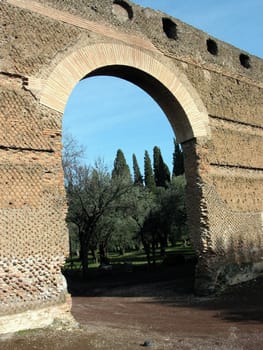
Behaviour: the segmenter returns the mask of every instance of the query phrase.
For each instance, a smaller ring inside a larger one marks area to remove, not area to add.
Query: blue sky
[[[140,165],[142,173],[144,152],[147,148],[151,156],[153,147],[157,144],[161,149],[163,158],[171,169],[172,164],[173,142],[174,134],[165,115],[159,107],[145,92],[128,82],[120,79],[108,77],[95,77],[83,80],[75,87],[70,96],[64,113],[63,124],[63,132],[72,134],[86,149],[86,163],[91,164],[100,156],[111,169],[118,148],[123,149],[126,159],[132,170],[132,154],[135,153]],[[218,1],[210,0],[186,0],[182,1],[170,0],[135,0],[134,2],[140,5],[162,11],[202,30],[219,39],[229,43],[263,59],[263,47],[262,43],[263,33],[262,17],[263,13],[263,0],[222,0]]]

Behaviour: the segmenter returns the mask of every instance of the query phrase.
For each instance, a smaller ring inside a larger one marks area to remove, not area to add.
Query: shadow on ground
[[[215,310],[215,317],[223,319],[227,321],[243,323],[242,322],[263,323],[263,300],[262,296],[263,286],[263,277],[238,285],[230,287],[221,294],[203,298],[195,295],[194,290],[195,264],[191,262],[190,263],[180,264],[176,266],[159,266],[156,268],[135,267],[132,272],[126,272],[117,267],[111,271],[91,271],[87,281],[83,280],[80,274],[72,274],[68,273],[67,278],[69,291],[73,297],[112,297],[135,298],[149,298],[148,303],[161,304],[171,307],[185,307],[204,310]]]
[[[73,304],[72,313],[81,326],[75,329],[67,329],[50,327],[44,330],[28,331],[0,337],[0,350],[92,350],[96,349],[103,350],[140,350],[145,341],[151,341],[154,350],[262,350],[263,338],[263,317],[262,296],[263,278],[230,288],[219,296],[200,298],[195,296],[193,288],[194,282],[194,264],[188,264],[175,266],[171,266],[154,270],[144,270],[139,268],[130,272],[126,272],[121,269],[108,273],[100,272],[91,272],[88,280],[82,280],[80,275],[73,273],[67,274],[69,289],[73,296]]]

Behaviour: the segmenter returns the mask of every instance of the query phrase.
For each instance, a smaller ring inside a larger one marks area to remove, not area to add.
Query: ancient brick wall
[[[226,284],[236,283],[253,277],[263,272],[262,260],[263,246],[262,238],[263,92],[263,61],[162,13],[139,7],[128,1],[68,0],[2,0],[0,6],[0,122],[0,278],[0,333],[9,330],[36,327],[47,313],[53,314],[46,323],[68,311],[66,289],[60,270],[68,251],[67,229],[65,224],[66,206],[61,159],[61,130],[63,110],[72,89],[79,80],[90,74],[105,74],[118,76],[130,80],[145,89],[162,107],[183,146],[185,157],[187,184],[187,203],[189,227],[193,243],[199,255],[196,287],[201,292],[207,292]],[[31,318],[23,312],[35,310]]]

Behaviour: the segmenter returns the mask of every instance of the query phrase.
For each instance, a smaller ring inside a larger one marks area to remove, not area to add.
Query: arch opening
[[[88,79],[98,76],[108,76],[117,77],[131,82],[141,88],[157,101],[163,111],[164,107],[170,104],[169,110],[174,112],[173,105],[178,101],[174,101],[174,97],[157,81],[149,77],[144,73],[130,67],[124,66],[118,66],[113,66],[103,67],[92,72],[85,76],[82,80],[86,80],[88,83]],[[182,270],[186,269],[188,275],[190,264],[183,266],[186,260],[183,255],[179,256],[175,256],[172,254],[167,254],[170,256],[163,260],[167,266],[167,270],[171,268],[171,273],[173,270],[175,265],[181,265],[178,267]],[[190,262],[194,267],[196,262],[193,254],[193,260]],[[133,268],[127,265],[125,268]],[[125,109],[124,112],[123,110],[125,120]],[[189,277],[187,274],[187,282]],[[101,89],[105,88],[102,85]],[[188,247],[189,249],[189,243],[187,242]],[[163,115],[163,116],[165,120],[165,115]],[[82,128],[84,127],[82,124]]]
[[[134,84],[143,90],[153,98],[163,111],[167,117],[178,139],[181,140],[186,138],[190,139],[194,137],[193,133],[191,131],[191,126],[185,112],[179,102],[174,97],[170,91],[159,81],[145,72],[139,70],[133,67],[126,66],[122,65],[112,65],[99,68],[86,75],[83,79],[90,77],[99,76],[108,76],[117,77],[128,81]]]
[[[209,40],[208,38],[206,42],[207,46],[207,49],[209,53],[216,56],[217,54],[218,56],[218,46],[216,42],[216,41],[213,40],[209,38]]]
[[[248,55],[241,53],[239,57],[240,63],[241,65],[247,69],[251,68],[251,66],[250,57]]]
[[[178,126],[176,131],[178,142],[182,143],[193,138],[204,137],[210,138],[208,114],[206,109],[198,94],[192,86],[184,74],[174,66],[172,71],[169,67],[171,62],[163,63],[153,57],[138,49],[122,44],[96,44],[77,50],[68,56],[58,64],[47,80],[41,93],[40,102],[49,107],[63,113],[68,97],[76,84],[84,77],[95,73],[103,74],[108,70],[107,74],[120,77],[133,82],[145,90],[161,105],[174,129],[175,128],[174,119],[180,117],[180,129]]]
[[[177,24],[169,18],[162,18],[163,30],[167,37],[167,38],[171,39],[176,40],[178,39],[177,28]]]
[[[132,8],[129,4],[122,0],[114,0],[112,6],[112,11],[115,16],[122,22],[124,22],[128,20],[132,20],[133,18],[133,12]]]
[[[183,144],[183,148],[187,154],[187,161],[190,170],[186,172],[187,191],[194,193],[193,198],[188,197],[189,208],[194,205],[199,208],[203,190],[198,185],[198,158],[195,141],[197,139],[207,140],[210,136],[209,127],[209,120],[207,111],[199,96],[184,74],[171,64],[170,60],[164,57],[159,60],[136,48],[121,44],[95,44],[75,51],[64,59],[54,70],[49,77],[42,91],[40,102],[45,105],[58,111],[63,112],[68,98],[76,83],[82,79],[97,75],[107,75],[122,78],[134,83],[148,93],[160,106],[165,113],[176,134],[177,141]],[[196,241],[194,245],[196,250],[202,249],[200,239],[201,235],[200,214],[198,208],[192,217],[191,228]]]
[[[173,141],[175,133],[168,119],[159,105],[147,92],[128,80],[107,75],[96,75],[84,78],[77,84],[69,98],[63,117],[63,135],[70,133],[77,136],[78,140],[81,144],[86,145],[87,153],[87,160],[92,162],[98,158],[103,158],[106,164],[111,167],[116,154],[117,149],[121,148],[123,150],[129,165],[132,173],[132,154],[135,153],[141,169],[143,170],[143,155],[146,148],[151,153],[154,146],[156,145],[161,148],[163,157],[170,170],[172,170],[173,153],[174,145]]]

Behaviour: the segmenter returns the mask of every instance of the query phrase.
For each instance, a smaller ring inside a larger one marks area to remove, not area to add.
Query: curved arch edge
[[[185,130],[181,135],[177,132],[177,138],[180,143],[192,138],[209,137],[210,133],[208,119],[208,113],[200,97],[185,75],[176,68],[173,72],[162,63],[148,54],[137,48],[122,44],[99,43],[84,47],[75,51],[61,61],[52,72],[44,84],[40,98],[40,103],[59,112],[63,113],[68,99],[75,85],[84,77],[93,71],[99,68],[112,65],[120,65],[129,66],[145,72],[155,78],[168,89],[181,106],[184,111],[192,130]]]

